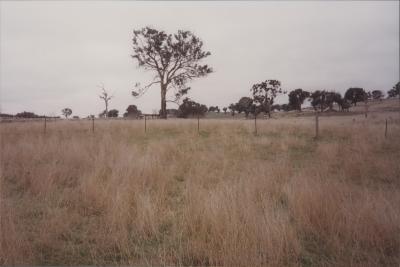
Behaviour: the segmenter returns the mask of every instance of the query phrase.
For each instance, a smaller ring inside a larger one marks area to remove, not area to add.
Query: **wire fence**
[[[43,133],[45,134],[48,132],[49,124],[60,122],[90,122],[90,133],[96,133],[96,124],[104,122],[117,121],[143,121],[143,129],[146,134],[149,129],[148,120],[159,120],[166,121],[157,114],[141,114],[143,115],[133,118],[94,118],[96,117],[77,119],[79,118],[63,119],[59,117],[24,118],[0,118],[0,123],[43,123]],[[381,118],[377,121],[382,122],[384,137],[387,138],[390,132],[390,125],[397,122],[390,116],[383,118],[383,123]],[[314,140],[318,140],[321,136],[320,129],[320,121],[324,116],[319,112],[313,112],[315,119],[315,129]],[[254,120],[254,130],[253,132],[256,137],[259,133],[259,126],[257,122],[259,120],[270,120],[263,116],[253,116],[253,118],[243,118],[243,120],[248,121]],[[199,116],[195,116],[191,118],[197,120],[197,126],[193,127],[196,128],[199,134],[201,130],[201,121],[211,121],[216,119],[204,118]],[[356,122],[356,116],[362,114],[353,114],[352,124]],[[238,121],[228,117],[223,120]],[[364,114],[365,118],[363,121],[368,120],[368,116]],[[174,121],[176,118],[168,119]],[[292,118],[298,118],[297,116]],[[357,117],[359,121],[361,119]],[[400,124],[400,119],[398,121]]]

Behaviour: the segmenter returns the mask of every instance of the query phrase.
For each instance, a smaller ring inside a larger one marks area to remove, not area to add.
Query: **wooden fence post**
[[[198,127],[200,127],[199,120],[200,122],[199,118],[199,114],[197,114],[197,129],[199,134],[200,130],[199,132],[200,128]]]
[[[388,123],[387,118],[385,121],[385,139],[387,137]]]
[[[145,121],[144,127],[145,131],[146,134],[147,131],[147,117],[148,116],[144,115]]]
[[[318,111],[316,111],[315,122],[315,139],[318,139],[319,137],[319,118]]]
[[[94,117],[92,117],[92,133],[94,133]]]
[[[257,116],[258,115],[254,114],[254,124],[255,130],[254,134],[257,135]]]
[[[46,115],[44,118],[44,134],[46,134],[47,122]]]

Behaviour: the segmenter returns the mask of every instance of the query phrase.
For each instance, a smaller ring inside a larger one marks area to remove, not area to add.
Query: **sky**
[[[156,86],[149,89],[145,95],[138,99],[130,96],[136,82],[145,84],[151,81],[153,74],[140,68],[131,57],[133,30],[148,26],[171,33],[182,29],[191,31],[203,40],[205,49],[212,53],[202,62],[213,67],[214,73],[191,82],[189,97],[203,104],[222,107],[238,101],[243,96],[250,96],[250,89],[253,84],[269,79],[279,79],[282,83],[282,88],[288,91],[299,88],[310,91],[323,89],[334,90],[343,94],[348,87],[362,87],[368,90],[390,90],[399,79],[399,1],[286,1],[282,2],[266,1],[224,1],[218,2],[196,1],[191,2],[121,1],[14,1],[0,1],[0,112],[13,114],[24,111],[30,111],[40,115],[59,116],[63,108],[70,107],[75,115],[83,117],[104,111],[104,103],[99,97],[101,84],[113,95],[109,109],[118,109],[121,115],[131,103],[147,114],[160,109],[160,88]],[[277,103],[287,102],[287,95],[278,97]],[[178,107],[169,103],[168,108]]]

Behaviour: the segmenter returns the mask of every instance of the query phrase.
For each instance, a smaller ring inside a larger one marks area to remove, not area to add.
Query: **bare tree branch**
[[[159,83],[161,83],[161,81],[155,81],[143,87],[140,87],[140,83],[136,83],[135,86],[136,90],[132,90],[132,96],[136,97],[137,98],[141,97],[142,95],[146,93],[149,88],[153,85]]]
[[[99,87],[103,90],[102,91],[101,95],[99,95],[100,99],[102,99],[105,103],[105,117],[108,117],[108,108],[109,102],[114,96],[115,95],[110,95],[105,89],[103,83],[101,86],[97,86]]]

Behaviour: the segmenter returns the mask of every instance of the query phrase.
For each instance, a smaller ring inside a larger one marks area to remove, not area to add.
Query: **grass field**
[[[202,120],[198,134],[196,120],[148,121],[148,132],[144,132],[143,121],[97,121],[94,135],[89,121],[61,121],[48,123],[45,135],[42,123],[5,123],[1,125],[1,237],[0,264],[81,265],[95,264],[152,265],[299,266],[400,266],[400,126],[399,113],[387,113],[373,113],[366,119],[362,115],[322,117],[320,123],[320,140],[314,140],[314,117],[305,117],[258,120],[258,136],[253,134],[254,121],[250,120]],[[385,118],[389,118],[388,137],[384,136]]]

